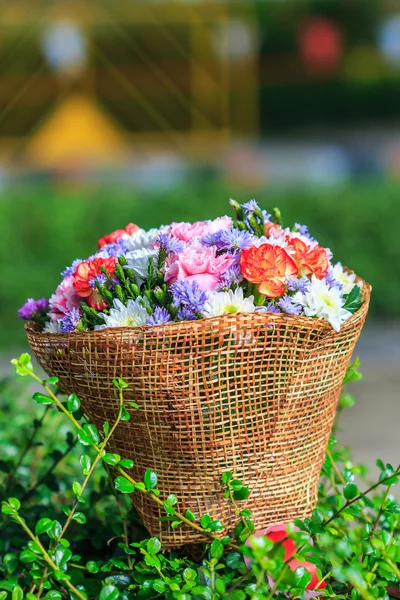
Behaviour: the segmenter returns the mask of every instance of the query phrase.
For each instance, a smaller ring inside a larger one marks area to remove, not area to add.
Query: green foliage
[[[59,273],[77,257],[85,258],[94,252],[99,237],[132,221],[147,229],[171,221],[171,214],[175,220],[191,220],[212,218],[227,212],[227,199],[232,197],[242,202],[254,197],[265,207],[270,209],[279,204],[287,223],[307,223],[320,242],[333,250],[334,256],[369,281],[373,285],[372,310],[375,315],[399,315],[398,282],[400,275],[400,238],[398,234],[399,210],[397,185],[369,182],[363,185],[339,187],[326,190],[296,188],[287,192],[253,187],[245,190],[239,186],[191,180],[189,189],[185,186],[167,193],[163,191],[144,194],[128,188],[96,189],[90,188],[81,191],[61,190],[33,187],[10,190],[0,200],[0,246],[3,257],[12,251],[12,260],[3,260],[1,266],[1,280],[5,282],[2,292],[2,312],[0,324],[3,344],[16,346],[24,341],[24,329],[16,318],[15,309],[26,301],[27,291],[34,297],[50,296],[60,281]]]
[[[280,600],[304,598],[311,579],[309,563],[317,565],[318,580],[324,579],[323,597],[344,600],[388,599],[390,590],[395,590],[400,581],[400,506],[391,493],[391,487],[399,481],[400,468],[378,461],[379,480],[372,485],[365,482],[365,468],[352,462],[347,451],[331,439],[321,475],[318,504],[308,519],[294,521],[297,528],[288,528],[288,537],[292,538],[297,550],[295,557],[299,562],[290,568],[282,545],[261,536],[253,537],[254,525],[251,513],[244,504],[250,492],[244,482],[232,472],[221,473],[221,486],[237,517],[234,539],[225,533],[223,523],[206,514],[197,516],[191,511],[179,513],[179,496],[172,492],[165,498],[159,497],[157,474],[150,470],[144,472],[142,481],[135,481],[124,468],[132,468],[132,460],[107,451],[107,444],[123,415],[125,386],[117,379],[121,405],[117,420],[99,432],[76,408],[76,399],[57,397],[46,380],[44,394],[53,401],[51,407],[24,400],[30,397],[25,378],[2,381],[1,411],[10,427],[5,428],[1,462],[0,493],[3,499],[0,523],[0,600],[132,600],[136,598],[176,600]],[[199,549],[197,560],[184,551],[165,551],[158,538],[147,535],[130,503],[130,493],[144,494],[164,509],[166,522],[172,527],[186,525],[202,529],[210,541]],[[28,354],[14,362],[17,372],[42,382],[32,370]],[[360,378],[356,360],[348,369],[345,383]],[[77,442],[76,432],[85,437]],[[250,568],[245,565],[245,558],[250,561]]]

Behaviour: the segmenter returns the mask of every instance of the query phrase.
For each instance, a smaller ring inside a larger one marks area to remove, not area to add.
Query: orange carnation
[[[298,268],[294,261],[282,247],[266,243],[258,247],[252,247],[242,252],[240,263],[241,270],[245,279],[252,283],[260,284],[258,289],[261,294],[270,298],[274,298],[283,295],[286,289],[285,281],[288,276],[298,275]]]
[[[123,229],[118,229],[100,239],[98,242],[98,247],[99,249],[108,244],[117,242],[124,234],[132,235],[141,229],[135,224],[130,223]]]
[[[329,262],[326,249],[320,246],[315,246],[313,247],[308,245],[300,239],[296,238],[288,239],[289,246],[293,249],[295,253],[293,257],[301,272],[305,275],[314,274],[318,279],[322,279],[328,271],[329,267]]]
[[[96,282],[102,284],[107,282],[106,276],[101,272],[100,267],[104,267],[111,278],[113,276],[117,262],[115,257],[108,258],[96,258],[90,261],[84,261],[79,264],[75,270],[73,288],[78,296],[86,299],[89,305],[97,310],[103,310],[108,305],[96,287]]]

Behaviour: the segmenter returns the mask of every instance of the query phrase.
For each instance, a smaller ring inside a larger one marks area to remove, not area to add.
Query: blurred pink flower
[[[208,248],[188,248],[178,255],[170,255],[165,264],[165,279],[170,283],[183,280],[196,281],[200,289],[208,291],[216,288],[221,280],[221,275],[234,263],[234,258],[227,254],[216,256],[216,250],[214,247]]]
[[[214,233],[222,229],[230,229],[232,226],[232,221],[229,217],[225,216],[224,217],[220,217],[214,220],[200,221],[192,223],[184,222],[174,222],[169,227],[168,234],[182,241],[187,242],[191,241],[194,238],[199,238],[211,233]]]
[[[288,561],[289,568],[294,571],[299,567],[304,567],[310,574],[312,578],[306,589],[304,597],[307,599],[317,597],[321,595],[323,591],[314,591],[326,588],[326,583],[318,578],[316,565],[307,561],[300,561],[296,559],[289,560],[297,550],[294,540],[288,537],[287,528],[287,524],[280,523],[255,532],[246,542],[245,545],[251,548],[251,538],[255,536],[265,536],[275,543],[281,542],[285,550],[284,561]],[[247,557],[243,557],[248,568],[252,561]],[[268,577],[269,584],[273,588],[274,582],[272,578]],[[299,528],[293,526],[292,529],[294,532],[299,531]]]
[[[64,317],[71,309],[79,307],[80,301],[73,288],[74,276],[71,275],[66,277],[58,287],[55,292],[50,298],[49,303],[50,307],[49,316],[51,320],[58,320]]]

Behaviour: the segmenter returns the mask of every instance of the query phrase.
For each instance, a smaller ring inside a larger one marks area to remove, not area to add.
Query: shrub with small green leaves
[[[174,489],[164,499],[159,492],[157,473],[147,470],[142,481],[136,481],[129,471],[133,465],[132,459],[110,452],[107,446],[117,426],[127,413],[134,419],[135,406],[124,401],[125,382],[120,377],[113,381],[119,392],[120,406],[116,423],[106,423],[101,432],[85,418],[77,396],[64,397],[58,388],[56,378],[42,380],[34,371],[28,354],[13,361],[17,374],[40,385],[42,390],[33,392],[33,403],[23,402],[29,386],[20,387],[20,379],[8,378],[1,383],[2,393],[0,408],[7,424],[2,442],[0,490],[3,499],[0,526],[0,600],[132,600],[136,598],[176,600],[283,600],[309,597],[316,592],[325,598],[348,600],[400,597],[400,506],[390,491],[400,477],[400,467],[377,461],[380,474],[378,482],[370,483],[365,467],[353,464],[348,451],[331,438],[321,474],[318,505],[307,519],[297,520],[287,528],[287,536],[278,542],[267,532],[267,537],[256,534],[251,512],[244,506],[249,494],[245,474],[239,480],[233,471],[221,473],[221,488],[237,517],[237,525],[228,536],[222,522],[207,514],[196,516],[192,511],[178,512],[179,496]],[[208,537],[209,543],[166,552],[158,538],[149,536],[131,505],[129,494],[143,494],[163,508],[165,521],[172,527],[190,526]],[[360,379],[356,360],[348,369],[344,383]],[[344,389],[340,402],[341,410],[353,403]],[[294,550],[287,555],[288,543]]]

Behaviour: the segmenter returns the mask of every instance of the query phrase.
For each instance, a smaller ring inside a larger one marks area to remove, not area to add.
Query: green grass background
[[[395,184],[374,182],[330,189],[303,189],[282,191],[265,189],[244,190],[239,187],[212,182],[195,182],[168,192],[143,193],[128,187],[94,187],[77,190],[40,187],[23,187],[5,192],[0,196],[0,245],[1,255],[0,278],[1,284],[0,349],[21,347],[24,343],[23,323],[16,318],[16,309],[29,297],[49,296],[60,282],[60,272],[76,258],[84,258],[96,249],[97,239],[107,233],[132,221],[146,228],[177,220],[193,220],[211,218],[224,214],[230,214],[229,196],[243,202],[254,196],[264,208],[270,209],[279,205],[287,225],[296,222],[309,224],[311,232],[325,245],[332,249],[336,260],[340,260],[370,282],[373,287],[372,312],[375,317],[400,317],[400,187]]]

